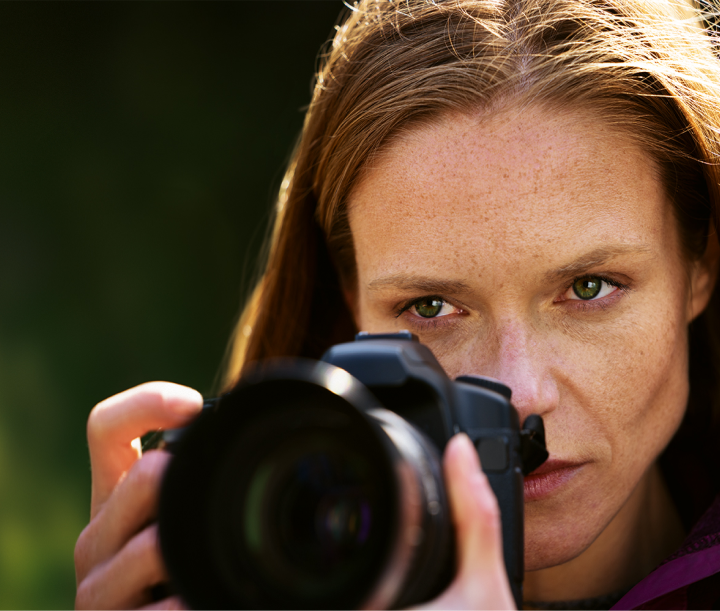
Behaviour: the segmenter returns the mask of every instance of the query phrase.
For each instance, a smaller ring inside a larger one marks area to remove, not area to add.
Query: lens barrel
[[[397,415],[383,408],[365,386],[341,369],[323,362],[295,360],[277,361],[251,373],[213,409],[203,413],[183,434],[162,484],[159,515],[161,549],[175,589],[192,608],[386,608],[425,601],[449,581],[453,540],[437,450],[423,434]]]

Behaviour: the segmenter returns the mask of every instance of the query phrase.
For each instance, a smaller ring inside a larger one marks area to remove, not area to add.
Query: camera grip
[[[499,473],[485,472],[491,486],[496,496],[500,508],[503,543],[503,552],[506,569],[512,593],[518,608],[522,608],[522,585],[524,574],[524,527],[523,478],[521,469],[517,466],[505,473]]]

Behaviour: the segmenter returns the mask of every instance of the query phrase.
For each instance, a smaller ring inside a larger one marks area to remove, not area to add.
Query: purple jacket
[[[612,609],[717,609],[720,602],[720,495],[713,503],[696,524],[680,548],[626,594]]]

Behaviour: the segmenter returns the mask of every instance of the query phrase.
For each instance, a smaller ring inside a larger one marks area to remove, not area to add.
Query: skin
[[[162,451],[141,452],[140,437],[147,432],[186,426],[200,413],[203,397],[193,389],[166,382],[151,382],[128,390],[107,399],[94,407],[87,422],[87,435],[92,471],[92,491],[89,523],[79,536],[74,550],[77,588],[75,603],[76,609],[186,609],[184,602],[178,595],[156,600],[152,588],[168,581],[168,574],[160,553],[156,522],[160,484],[172,456]],[[483,608],[494,609],[513,608],[514,604],[502,562],[502,544],[499,523],[499,508],[488,482],[480,467],[476,451],[466,436],[458,434],[447,446],[443,462],[451,508],[457,533],[458,569],[456,578],[443,594],[423,608]]]
[[[704,259],[690,264],[680,251],[675,221],[652,160],[625,135],[612,131],[602,120],[583,110],[557,112],[528,107],[492,115],[450,115],[403,133],[371,163],[349,200],[349,217],[356,253],[358,285],[347,295],[360,329],[377,333],[409,328],[431,349],[451,377],[470,372],[498,378],[510,386],[521,420],[531,413],[543,415],[551,457],[579,465],[568,480],[552,493],[526,502],[526,600],[571,600],[618,591],[636,583],[682,540],[682,528],[655,461],[676,431],[684,414],[688,393],[687,324],[707,306],[718,261],[714,239]],[[581,301],[572,289],[573,281],[586,276],[605,279],[597,299]],[[433,296],[444,305],[436,317],[422,317],[414,301]]]
[[[165,382],[153,382],[125,391],[98,404],[91,412],[87,428],[92,470],[91,521],[79,536],[75,550],[77,589],[75,605],[77,609],[186,609],[183,601],[175,595],[154,602],[152,588],[167,581],[168,575],[159,551],[156,523],[159,487],[170,457],[165,451],[140,452],[139,437],[149,430],[173,428],[188,424],[202,409],[202,396],[193,389]],[[448,493],[458,539],[458,569],[456,578],[442,595],[423,608],[429,609],[467,608],[508,609],[515,607],[503,566],[498,504],[480,467],[477,454],[468,438],[461,434],[452,439],[445,450],[444,465]]]
[[[96,406],[89,417],[87,431],[92,471],[91,520],[78,539],[75,550],[77,589],[75,605],[79,609],[182,609],[182,601],[173,596],[154,603],[150,590],[155,585],[167,581],[167,573],[159,553],[156,526],[153,522],[157,511],[159,485],[170,457],[166,452],[154,451],[141,455],[139,439],[146,431],[184,426],[201,411],[203,399],[197,391],[175,384],[155,382],[139,386],[109,398]]]
[[[687,323],[706,306],[714,282],[718,248],[714,239],[703,260],[690,264],[680,255],[674,221],[649,159],[626,138],[604,128],[602,122],[584,112],[549,113],[525,108],[522,114],[446,117],[406,133],[372,162],[350,199],[350,222],[357,254],[358,284],[347,296],[361,329],[376,332],[410,328],[430,346],[449,374],[478,373],[496,377],[510,385],[521,418],[532,412],[543,414],[551,456],[583,462],[569,482],[549,495],[526,503],[526,599],[565,600],[609,592],[633,584],[652,568],[682,536],[676,513],[654,461],[680,423],[687,397]],[[139,439],[146,431],[184,426],[200,412],[203,398],[193,389],[157,381],[121,393],[95,406],[87,423],[92,472],[91,518],[76,544],[77,608],[184,608],[177,596],[154,602],[150,589],[168,578],[157,543],[156,516],[159,485],[170,457],[162,451],[140,452]],[[457,538],[457,575],[446,591],[424,608],[508,609],[514,605],[503,566],[498,506],[469,439],[460,433],[446,447],[443,466]],[[604,287],[600,305],[571,299],[573,278],[600,273],[626,288]],[[434,295],[447,301],[440,317],[428,320],[412,312],[411,301]]]

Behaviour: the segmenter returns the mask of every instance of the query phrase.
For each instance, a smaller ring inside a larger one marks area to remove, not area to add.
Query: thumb
[[[444,474],[456,536],[457,556],[457,574],[450,586],[441,596],[430,604],[428,608],[511,609],[515,608],[503,560],[502,535],[499,506],[487,478],[481,469],[478,454],[468,436],[461,433],[452,438],[446,448],[444,458]]]

